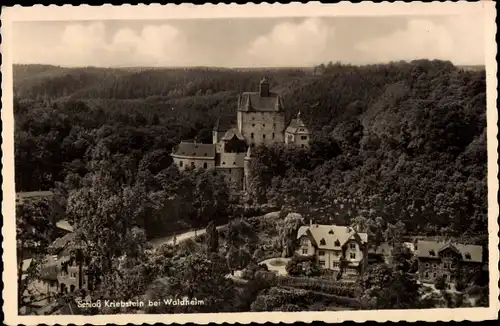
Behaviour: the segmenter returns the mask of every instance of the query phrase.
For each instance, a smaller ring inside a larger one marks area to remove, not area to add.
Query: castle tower
[[[284,143],[285,120],[284,107],[282,99],[279,95],[270,91],[270,85],[267,79],[263,78],[260,82],[259,90],[256,92],[244,92],[238,100],[237,121],[237,126],[238,130],[250,146],[269,145],[276,143]]]
[[[244,176],[243,189],[244,191],[248,191],[248,184],[250,175],[250,171],[251,151],[251,146],[249,146],[246,154],[244,160]]]

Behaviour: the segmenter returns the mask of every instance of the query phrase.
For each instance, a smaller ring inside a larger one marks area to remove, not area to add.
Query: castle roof
[[[305,235],[311,235],[318,248],[318,249],[335,250],[340,250],[350,239],[357,239],[363,243],[367,243],[368,239],[367,233],[358,233],[351,227],[332,225],[324,225],[312,224],[314,225],[301,226],[298,231],[297,235],[297,239]]]
[[[449,249],[454,251],[461,256],[461,260],[467,262],[482,262],[482,253],[483,249],[481,246],[473,245],[467,245],[447,242],[447,243],[436,241],[429,241],[419,240],[417,243],[416,255],[420,258],[432,258],[436,259],[440,258],[439,254],[446,249]]]
[[[245,139],[237,129],[238,128],[230,128],[221,139],[227,141],[232,139],[235,137],[239,139],[240,140],[245,140]]]
[[[281,97],[275,93],[271,93],[267,96],[262,96],[260,92],[243,92],[239,99],[238,108],[239,111],[251,111],[266,112],[279,111],[283,110],[283,103]]]
[[[173,155],[180,156],[197,157],[201,158],[214,159],[216,154],[215,144],[206,144],[190,142],[181,142],[177,147],[173,154]]]
[[[285,130],[287,132],[292,133],[296,133],[299,128],[303,128],[308,132],[306,125],[305,125],[300,116],[300,112],[299,111],[296,118],[292,119]]]

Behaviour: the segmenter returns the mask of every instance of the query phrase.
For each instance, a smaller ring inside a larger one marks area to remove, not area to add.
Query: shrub
[[[460,280],[458,282],[457,280],[455,287],[457,291],[462,291],[466,288],[466,284]]]
[[[321,271],[319,267],[313,257],[294,256],[291,260],[287,263],[286,270],[289,275],[296,276],[317,276],[321,274]]]
[[[444,290],[445,289],[447,285],[446,280],[444,276],[440,276],[437,280],[435,284],[436,289],[440,290]]]

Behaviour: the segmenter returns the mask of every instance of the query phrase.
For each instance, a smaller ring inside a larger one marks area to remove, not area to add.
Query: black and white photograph
[[[4,243],[4,296],[11,323],[137,323],[163,321],[182,323],[206,316],[203,323],[231,321],[378,320],[455,320],[496,319],[498,308],[498,212],[496,80],[494,2],[399,5],[386,3],[368,6],[318,5],[252,5],[246,15],[237,16],[246,5],[203,5],[185,17],[175,13],[183,8],[139,6],[136,12],[110,6],[99,14],[90,14],[99,8],[66,7],[70,15],[62,16],[63,7],[11,8],[2,12],[3,101],[2,118]]]

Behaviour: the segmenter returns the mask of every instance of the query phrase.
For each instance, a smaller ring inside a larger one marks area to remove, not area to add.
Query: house
[[[452,283],[456,282],[457,274],[468,268],[473,268],[482,265],[483,247],[475,245],[467,245],[448,242],[430,241],[418,240],[416,248],[416,255],[418,259],[418,271],[419,279],[424,283],[435,283],[440,277],[444,277],[447,282]]]
[[[367,252],[368,234],[357,232],[354,228],[346,226],[312,224],[312,220],[310,225],[300,227],[297,236],[299,244],[296,254],[303,256],[314,256],[322,268],[334,271],[342,271],[349,275],[362,274],[367,263]]]
[[[308,129],[302,120],[301,117],[300,111],[299,111],[296,118],[292,119],[285,130],[285,143],[288,145],[294,145],[303,148],[309,147],[310,137],[310,133]]]
[[[219,118],[213,128],[212,137],[212,144],[204,144],[193,141],[182,141],[173,151],[171,155],[175,164],[181,169],[191,168],[204,169],[214,168],[224,176],[235,194],[248,189],[249,170],[251,157],[250,148],[261,145],[283,144],[284,143],[301,147],[308,147],[310,135],[299,114],[296,119],[292,119],[287,126],[285,122],[285,110],[282,98],[279,94],[270,91],[270,86],[267,79],[263,78],[259,85],[259,90],[254,92],[243,92],[238,98],[236,106],[236,124],[223,123]],[[284,139],[287,133],[288,138]]]

